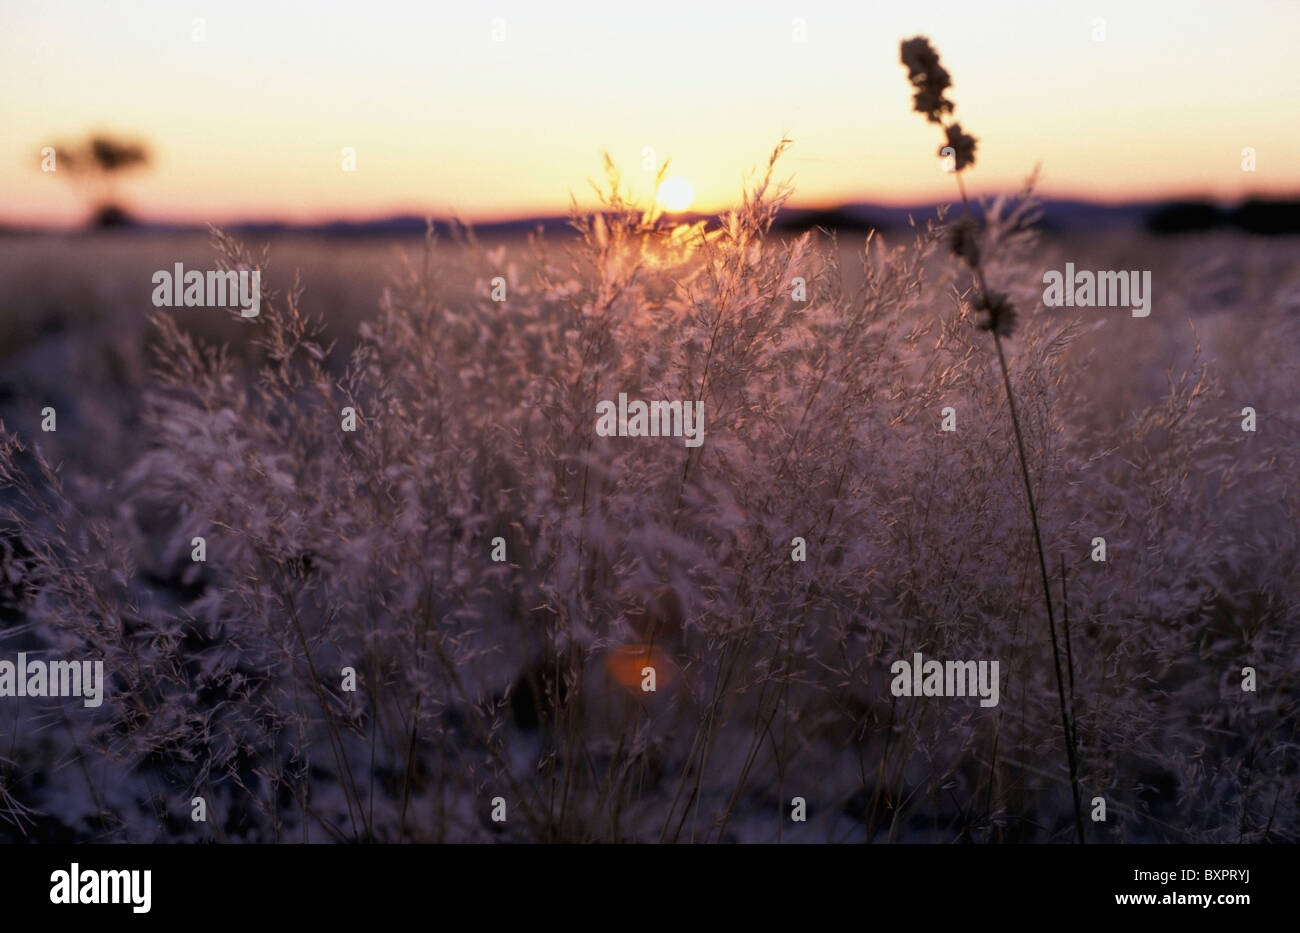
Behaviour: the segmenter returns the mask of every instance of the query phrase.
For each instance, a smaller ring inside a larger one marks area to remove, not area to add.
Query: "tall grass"
[[[949,122],[947,115],[954,107],[944,95],[951,81],[937,54],[923,36],[902,42],[901,59],[916,90],[915,107],[943,129],[947,144],[939,152],[949,158],[963,206],[963,215],[953,228],[952,251],[970,267],[974,292],[973,305],[985,315],[979,326],[992,336],[1006,397],[1037,555],[1052,650],[1062,729],[1065,740],[1078,843],[1084,843],[1084,827],[1078,780],[1077,750],[1067,707],[1046,556],[1023,435],[1002,341],[1013,333],[1017,315],[1007,296],[988,287],[982,263],[977,224],[971,216],[969,200],[962,179],[962,171],[974,163],[976,140],[963,132],[959,123]]]

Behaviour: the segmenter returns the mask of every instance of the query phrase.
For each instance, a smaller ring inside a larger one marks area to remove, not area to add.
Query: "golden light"
[[[690,207],[695,198],[695,191],[693,185],[685,179],[680,177],[671,177],[664,180],[659,186],[656,198],[657,203],[666,211],[675,213],[684,211]]]

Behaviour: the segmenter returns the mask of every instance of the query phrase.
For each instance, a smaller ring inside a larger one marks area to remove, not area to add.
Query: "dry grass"
[[[685,229],[624,203],[612,176],[603,212],[581,218],[573,243],[534,241],[524,251],[434,241],[408,263],[344,353],[294,289],[267,297],[246,350],[231,354],[162,313],[122,465],[55,468],[41,451],[68,434],[6,436],[0,565],[7,590],[6,650],[40,645],[68,657],[103,657],[112,679],[102,710],[22,708],[0,766],[0,827],[38,838],[290,840],[883,840],[1069,841],[1074,833],[1050,644],[1042,637],[1041,588],[1001,376],[975,323],[963,270],[946,255],[942,220],[889,247],[876,236],[859,252],[860,274],[840,268],[841,247],[823,237],[773,238],[766,229],[783,196],[767,170],[723,224]],[[1068,566],[1074,721],[1083,798],[1106,797],[1109,821],[1087,827],[1095,840],[1296,840],[1297,523],[1294,314],[1284,283],[1267,290],[1233,347],[1255,366],[1182,365],[1146,395],[1178,325],[1162,318],[1105,321],[1044,311],[1037,300],[1045,253],[1031,229],[1032,195],[992,209],[983,267],[1023,312],[1008,358],[1049,567]],[[919,650],[930,657],[1000,659],[1002,703],[891,697],[888,664]],[[595,402],[618,395],[705,400],[706,443],[596,437]],[[622,689],[607,664],[650,638],[666,671],[655,694]],[[212,810],[209,825],[189,822],[189,799],[202,794]],[[1242,404],[1262,412],[1258,434],[1238,430]],[[239,243],[218,238],[223,262],[249,261]],[[808,799],[809,823],[789,822],[791,797]],[[1240,668],[1259,670],[1259,693],[1240,692]],[[189,560],[193,536],[207,537],[207,563]],[[1108,563],[1088,559],[1095,535],[1108,540]],[[508,565],[489,560],[494,537],[507,539]],[[508,301],[489,299],[493,276],[508,278]],[[939,431],[942,407],[957,409],[958,431]],[[341,691],[342,667],[356,667],[359,691]],[[509,805],[505,825],[487,818],[497,795]],[[807,538],[807,563],[791,561],[792,537]],[[809,302],[790,299],[795,275],[809,282]],[[359,413],[356,433],[339,428],[344,405]],[[1129,393],[1105,384],[1129,372]]]

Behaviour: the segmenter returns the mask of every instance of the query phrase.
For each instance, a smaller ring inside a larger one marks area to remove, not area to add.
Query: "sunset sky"
[[[937,156],[938,130],[914,112],[898,51],[900,38],[930,35],[953,77],[957,117],[981,142],[969,183],[977,193],[1008,189],[1041,161],[1045,194],[1109,200],[1200,194],[1222,199],[1300,191],[1299,63],[1300,2],[827,2],[820,0],[632,3],[494,0],[486,3],[304,2],[85,2],[0,0],[0,222],[66,225],[84,220],[88,204],[64,172],[41,173],[40,149],[101,129],[142,139],[153,148],[154,164],[122,185],[123,199],[141,216],[158,220],[317,219],[431,212],[482,220],[565,211],[571,192],[585,203],[608,150],[633,189],[648,195],[653,175],[640,168],[646,147],[696,188],[696,210],[724,207],[784,133],[794,140],[782,173],[794,177],[797,203],[816,205],[861,200],[900,204],[952,197]],[[342,148],[355,147],[357,172],[341,171]],[[1257,172],[1243,173],[1241,150],[1257,150]],[[194,18],[203,19],[206,41],[193,41]],[[1104,18],[1104,40],[1093,39],[1096,19]]]

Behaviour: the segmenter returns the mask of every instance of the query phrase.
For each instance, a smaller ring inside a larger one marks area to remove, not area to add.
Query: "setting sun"
[[[669,212],[675,213],[684,211],[690,207],[695,198],[695,190],[693,185],[685,179],[680,177],[670,177],[660,184],[656,198],[657,203],[664,209]]]

